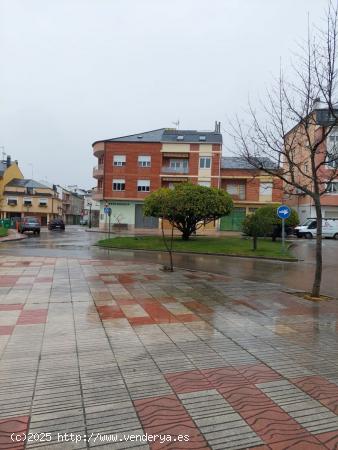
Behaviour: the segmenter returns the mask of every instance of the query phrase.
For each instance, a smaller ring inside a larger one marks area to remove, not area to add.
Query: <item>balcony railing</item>
[[[92,192],[92,199],[95,200],[102,200],[103,198],[103,189],[101,188],[94,188]]]
[[[104,173],[103,163],[99,165],[94,167],[93,170],[93,177],[95,178],[99,178],[103,177]]]
[[[162,173],[183,174],[188,174],[189,172],[189,168],[187,167],[174,167],[166,166],[162,167]]]

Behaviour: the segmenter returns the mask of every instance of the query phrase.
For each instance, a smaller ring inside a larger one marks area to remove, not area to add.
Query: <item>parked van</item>
[[[317,236],[317,220],[313,218],[308,218],[302,225],[295,227],[295,233],[298,238],[304,237],[310,239]],[[338,240],[338,219],[324,218],[322,222],[322,234],[323,238],[333,238]]]

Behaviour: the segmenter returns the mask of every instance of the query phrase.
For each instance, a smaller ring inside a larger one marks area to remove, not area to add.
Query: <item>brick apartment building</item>
[[[323,163],[318,173],[323,184],[323,188],[326,187],[328,192],[321,196],[322,213],[324,218],[338,218],[338,126],[333,128],[325,140],[317,150],[316,165]],[[307,137],[300,124],[287,133],[286,138],[298,143],[296,150],[297,160],[295,160],[301,170],[296,170],[295,175],[297,181],[304,185],[309,185],[309,180],[307,174],[310,174],[310,163]],[[316,213],[312,198],[302,193],[298,194],[296,189],[290,189],[290,194],[284,196],[284,202],[293,208],[297,210],[301,222],[303,222],[308,218],[312,218],[316,217]],[[308,132],[314,142],[321,139],[322,133],[327,132],[327,128],[330,124],[330,115],[326,105],[322,103],[318,100],[315,104],[312,114],[313,120],[309,127]],[[334,113],[338,114],[338,110]]]
[[[281,183],[274,177],[268,177],[238,158],[222,157],[222,136],[220,132],[220,124],[216,122],[215,131],[178,130],[164,128],[152,131],[93,142],[93,155],[98,158],[98,165],[93,170],[93,177],[97,179],[97,186],[93,193],[93,199],[100,201],[100,228],[107,228],[107,217],[104,213],[104,208],[107,204],[112,207],[111,224],[126,224],[130,228],[158,228],[159,224],[157,219],[144,217],[142,212],[144,199],[147,195],[161,187],[173,187],[177,183],[190,181],[202,185],[226,189],[234,199],[235,207],[231,215],[221,219],[216,225],[217,230],[238,230],[246,214],[252,210],[269,203],[281,201],[282,196]]]

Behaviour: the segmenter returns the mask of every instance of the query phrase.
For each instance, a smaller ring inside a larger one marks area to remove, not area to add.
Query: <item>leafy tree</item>
[[[270,229],[264,234],[271,234],[273,240],[275,241],[277,237],[281,235],[282,225],[282,219],[278,218],[277,214],[277,210],[280,204],[276,204],[272,205],[268,205],[260,208],[255,212],[260,216],[266,218],[270,225]],[[294,227],[299,224],[299,218],[297,212],[291,208],[291,213],[289,218],[285,220],[285,226],[286,228],[290,227]]]
[[[271,222],[268,217],[263,214],[258,214],[258,210],[257,212],[251,214],[246,217],[243,223],[243,232],[253,238],[253,251],[257,250],[257,245],[258,237],[263,235],[268,234],[271,229]]]
[[[186,240],[202,226],[218,219],[230,213],[234,204],[229,194],[224,191],[219,189],[196,185],[189,183],[180,183],[173,189],[165,188],[161,188],[151,194],[145,199],[144,210],[144,215],[158,217],[164,220],[168,220],[172,226],[182,232],[182,239]]]

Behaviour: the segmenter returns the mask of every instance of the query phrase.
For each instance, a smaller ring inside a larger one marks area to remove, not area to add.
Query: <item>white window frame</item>
[[[17,206],[18,204],[18,198],[13,196],[8,196],[7,199],[7,205],[12,206]],[[8,202],[10,201],[14,201],[17,203],[14,205],[12,205]]]
[[[140,192],[149,192],[150,190],[150,180],[137,180],[137,191]]]
[[[113,179],[112,186],[112,190],[115,191],[120,192],[125,191],[125,179]],[[115,189],[114,187],[115,184]]]
[[[326,166],[329,168],[334,169],[338,169],[338,129],[336,128],[331,131],[327,138],[327,147],[326,162]],[[336,158],[336,159],[330,162],[329,163],[330,158],[335,154]]]
[[[201,156],[199,160],[199,168],[202,169],[211,169],[211,159],[213,159],[209,156]]]
[[[139,155],[138,158],[138,166],[141,167],[151,167],[151,156],[149,155]]]
[[[330,184],[332,188],[334,184],[335,186],[335,190],[331,190],[333,189],[327,191],[327,194],[332,195],[337,195],[338,193],[338,181],[336,180],[332,181],[327,183],[327,188],[328,190]]]
[[[47,207],[48,203],[48,199],[44,198],[39,198],[39,206],[44,205],[46,205]]]
[[[235,196],[240,200],[245,200],[246,196],[246,187],[244,183],[227,183],[226,187],[226,191],[229,195],[234,196]]]
[[[198,181],[198,185],[201,186],[207,187],[211,187],[211,181]]]
[[[273,182],[260,182],[259,193],[262,196],[272,196],[273,190]]]
[[[121,167],[126,165],[126,155],[114,155],[113,158],[113,166],[117,167]]]
[[[23,206],[29,206],[24,203],[30,203],[30,206],[32,206],[32,198],[30,197],[24,197],[23,200]]]

